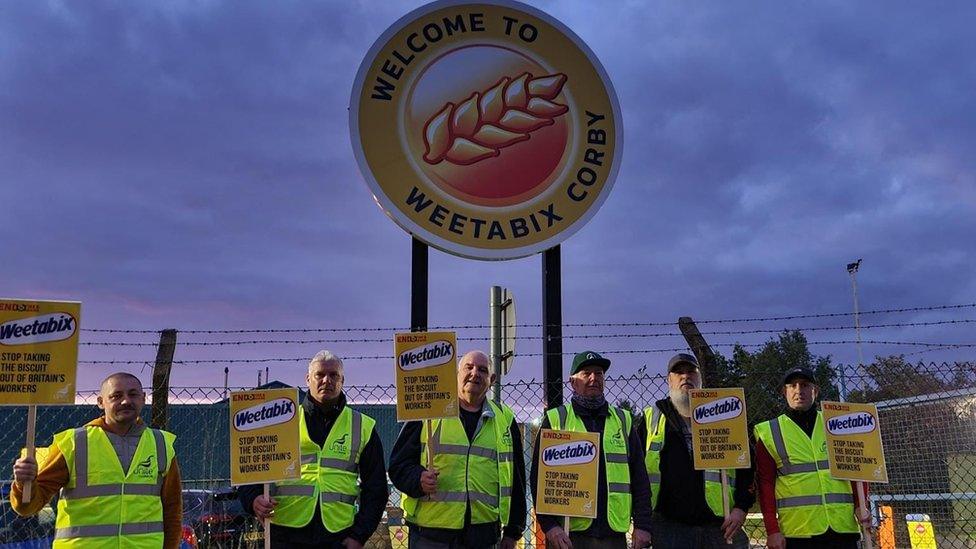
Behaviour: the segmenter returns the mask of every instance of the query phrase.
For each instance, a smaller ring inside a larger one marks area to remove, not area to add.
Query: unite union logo
[[[361,63],[351,95],[350,133],[359,166],[378,204],[401,227],[426,242],[455,255],[479,259],[511,259],[536,253],[555,245],[583,226],[597,212],[612,188],[623,148],[619,105],[609,77],[590,48],[567,27],[541,10],[510,0],[471,2],[444,0],[428,4],[404,16],[378,38]]]

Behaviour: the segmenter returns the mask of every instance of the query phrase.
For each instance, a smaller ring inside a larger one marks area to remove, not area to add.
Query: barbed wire
[[[951,349],[966,348],[976,348],[976,344],[964,343],[943,343],[867,340],[858,341],[854,340],[842,340],[838,341],[808,341],[807,345],[846,345],[858,343],[869,345],[943,347]],[[211,364],[293,362],[308,361],[308,357],[279,358],[222,358],[191,360],[174,360],[171,364]],[[686,351],[688,346],[671,348],[655,349],[638,349],[600,350],[601,354],[643,354]],[[150,364],[144,360],[95,360],[91,361],[79,361],[79,364],[95,365],[106,364],[120,364],[124,365],[139,364]],[[369,355],[367,356],[344,356],[343,360],[394,360],[394,355]],[[708,347],[732,347],[755,348],[764,347],[766,343],[749,344],[733,343],[711,343]],[[516,353],[514,357],[538,357],[548,353]],[[577,351],[563,351],[562,356],[574,355]]]
[[[320,343],[389,343],[391,338],[347,338],[341,339],[255,340],[206,342],[200,341],[182,341],[177,344],[181,346],[227,346],[250,345],[290,345]],[[770,329],[714,331],[703,331],[701,335],[735,335],[768,334],[798,331],[803,332],[855,330],[856,326],[827,326],[823,327],[793,327]],[[574,334],[558,336],[554,339],[593,339],[679,337],[684,335],[679,332],[661,332],[659,333],[625,334],[618,333],[602,334]],[[943,325],[976,323],[976,319],[956,319],[926,322],[878,324],[860,326],[861,330],[888,328],[921,327]],[[96,342],[81,342],[80,345],[89,346],[105,346],[140,347],[157,346],[159,342],[94,341]],[[545,336],[515,336],[514,340],[544,340]],[[488,337],[458,337],[457,341],[487,341]]]
[[[184,334],[244,334],[267,333],[330,333],[384,331],[409,331],[410,327],[361,327],[357,328],[319,328],[273,329],[217,330],[177,330]],[[761,322],[853,316],[854,312],[840,312],[836,313],[818,313],[762,317],[695,320],[696,324]],[[976,308],[976,303],[883,309],[860,311],[858,315],[890,314],[971,308]],[[565,328],[582,327],[656,327],[675,326],[674,320],[667,322],[631,322],[609,323],[569,323],[547,325],[553,327],[560,326]],[[140,330],[101,328],[82,328],[82,332],[101,333],[144,334],[159,334],[162,330]],[[468,325],[446,325],[429,327],[430,331],[439,330],[482,329],[491,327],[486,324],[472,324]],[[539,322],[538,324],[516,324],[516,327],[533,328],[548,326]]]

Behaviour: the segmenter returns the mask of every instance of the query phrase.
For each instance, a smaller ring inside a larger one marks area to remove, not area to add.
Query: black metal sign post
[[[545,408],[549,409],[562,405],[563,401],[562,342],[561,287],[561,264],[560,247],[558,245],[543,252],[542,272],[543,296],[543,375],[545,383]]]
[[[542,256],[543,316],[543,377],[545,381],[545,405],[547,409],[561,405],[563,401],[561,283],[561,261],[560,248],[558,245],[543,252]],[[426,331],[428,318],[428,245],[413,236],[412,243],[411,314],[411,331]]]
[[[411,289],[411,332],[422,332],[427,331],[428,321],[428,245],[414,236],[412,240],[412,266]]]

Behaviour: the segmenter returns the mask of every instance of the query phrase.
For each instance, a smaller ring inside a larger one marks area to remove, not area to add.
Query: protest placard
[[[397,421],[407,421],[453,417],[458,417],[456,336],[454,332],[412,332],[410,333],[396,333],[395,340],[397,403]]]
[[[691,390],[693,460],[695,469],[729,469],[748,468],[751,464],[749,448],[748,427],[744,392],[743,388],[722,388]]]
[[[0,299],[0,405],[43,405],[74,404],[76,381],[80,312],[81,304],[77,302],[65,302],[11,299]]]
[[[821,404],[827,440],[827,447],[831,476],[838,479],[858,481],[887,483],[888,479],[885,461],[877,409],[874,404],[845,403],[825,401]]]
[[[298,401],[298,390],[293,388],[257,390],[231,393],[230,414],[230,468],[232,485],[267,483],[300,478],[300,460],[299,415],[301,411]]]
[[[542,429],[539,436],[539,453],[536,513],[572,517],[596,518],[597,502],[600,450],[600,433],[577,432]]]

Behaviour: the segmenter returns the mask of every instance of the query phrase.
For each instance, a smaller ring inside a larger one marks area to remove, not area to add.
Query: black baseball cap
[[[816,383],[816,380],[814,372],[808,368],[804,367],[795,367],[785,372],[782,378],[781,385],[785,385],[796,378],[802,378],[814,383]]]
[[[700,368],[697,360],[695,356],[687,353],[679,353],[670,359],[668,365],[668,373],[670,373],[678,366],[684,364],[690,365],[697,369]]]
[[[574,357],[570,375],[575,375],[578,371],[584,367],[593,365],[601,367],[605,372],[610,366],[611,362],[594,351],[585,351],[575,355]]]

